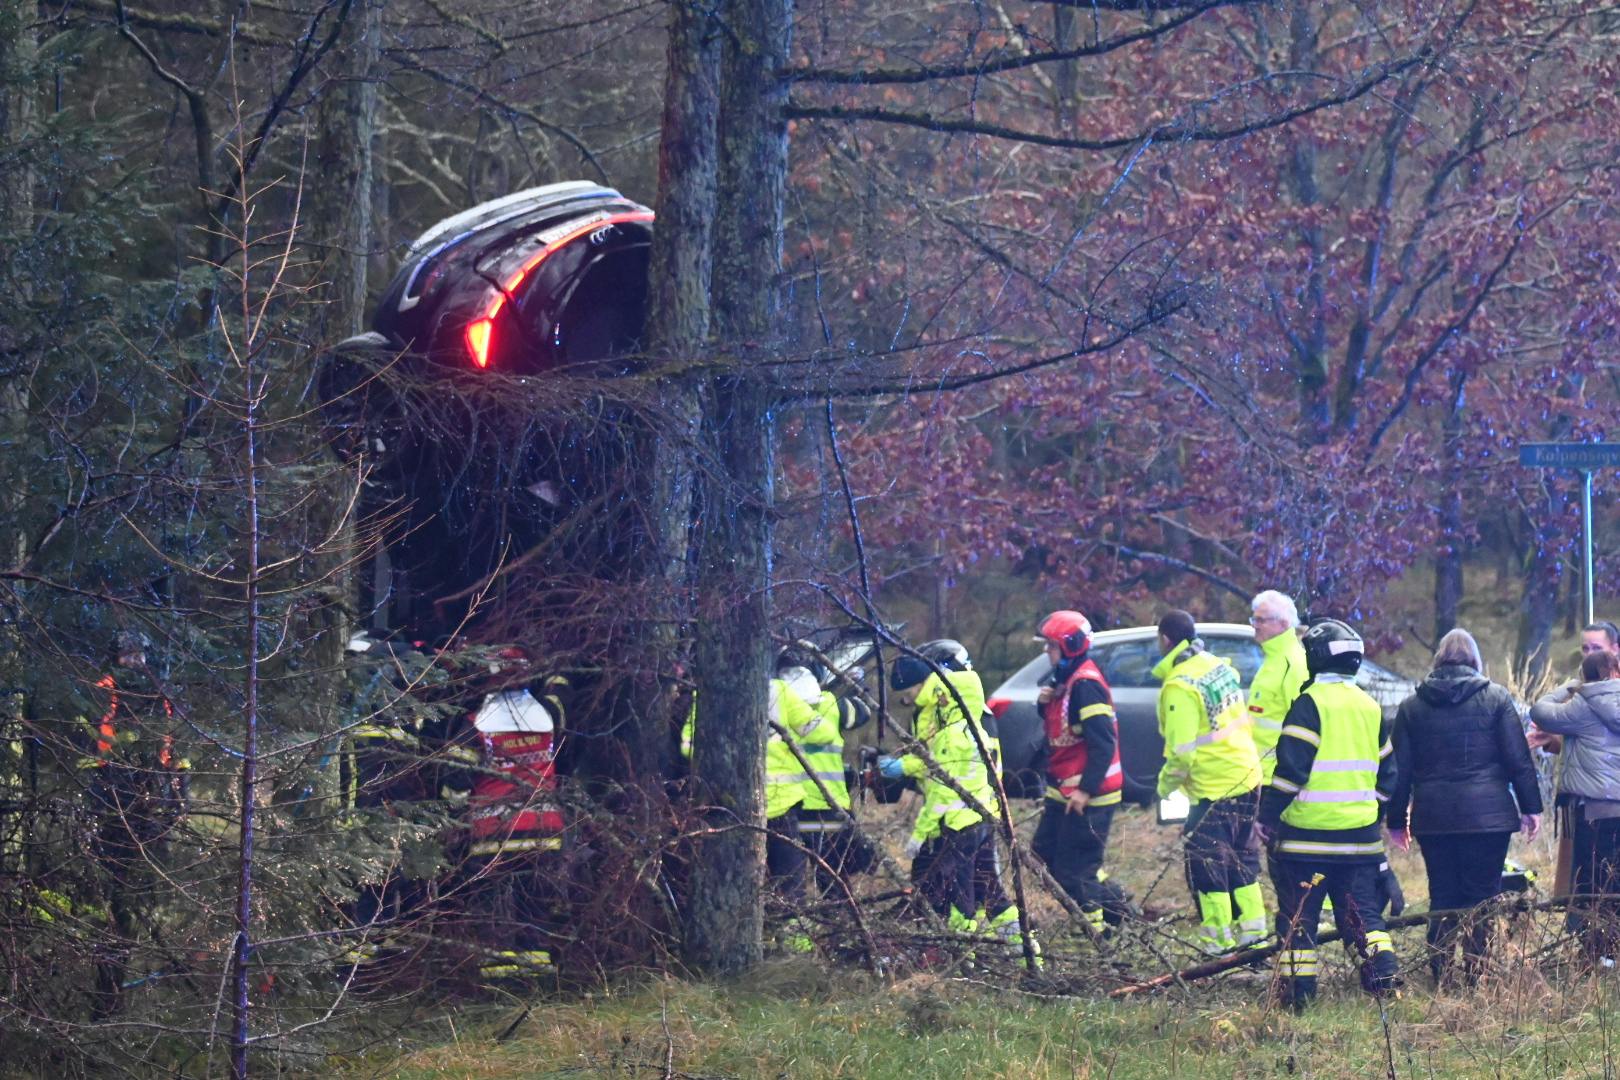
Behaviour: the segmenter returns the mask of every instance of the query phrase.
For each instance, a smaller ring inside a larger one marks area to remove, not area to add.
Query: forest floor
[[[1572,975],[1553,984],[1528,967],[1463,996],[1409,988],[1384,1008],[1354,989],[1345,972],[1329,979],[1321,1000],[1301,1017],[1266,1004],[1264,977],[1252,974],[1198,990],[1121,1002],[1098,998],[1048,998],[961,978],[920,975],[891,984],[828,974],[807,961],[778,961],[745,983],[722,986],[665,979],[584,1001],[538,1003],[514,1029],[515,1005],[461,1013],[453,1031],[446,1016],[433,1024],[443,1040],[425,1049],[355,1062],[345,1074],[419,1078],[620,1077],[853,1078],[1180,1078],[1582,1077],[1613,1076],[1620,1022],[1614,979]]]
[[[1477,990],[1436,992],[1421,969],[1422,928],[1397,931],[1397,948],[1408,959],[1407,986],[1384,1008],[1358,991],[1351,966],[1338,946],[1324,948],[1323,997],[1309,1013],[1297,1017],[1272,1005],[1270,969],[1241,971],[1156,994],[1115,1001],[1105,992],[1121,980],[1113,973],[1086,987],[1087,944],[1062,930],[1067,919],[1054,901],[1037,895],[1031,905],[1063,977],[1045,984],[965,970],[924,971],[882,980],[811,958],[774,959],[749,978],[723,985],[654,976],[610,990],[545,1000],[504,1000],[423,1017],[414,1025],[414,1048],[348,1060],[344,1074],[417,1078],[620,1077],[1121,1078],[1310,1077],[1612,1077],[1620,1050],[1620,984],[1611,973],[1594,976],[1574,962],[1557,913],[1523,914],[1498,920],[1493,971]],[[1167,928],[1184,934],[1192,927],[1173,828],[1158,826],[1148,812],[1122,812],[1111,847],[1113,876],[1131,888]],[[1392,856],[1413,909],[1426,906],[1421,858],[1416,851]],[[1550,882],[1552,847],[1546,840],[1515,846],[1514,855]],[[873,830],[888,845],[904,821],[904,808],[883,807]],[[1140,951],[1130,959],[1140,977],[1160,973]]]
[[[1085,987],[1092,946],[1073,932],[1059,903],[1031,887],[1030,908],[1061,978],[1041,983],[959,969],[873,977],[819,958],[773,959],[748,979],[721,984],[654,975],[604,991],[527,1001],[510,998],[412,1018],[412,1039],[340,1062],[344,1075],[420,1078],[617,1077],[714,1078],[1163,1078],[1613,1077],[1620,1074],[1620,981],[1612,970],[1594,974],[1576,961],[1559,913],[1522,914],[1497,920],[1493,969],[1477,989],[1435,991],[1422,969],[1423,929],[1397,930],[1396,947],[1406,962],[1407,986],[1383,1008],[1358,990],[1353,968],[1337,945],[1325,948],[1322,999],[1302,1017],[1271,1005],[1271,971],[1243,970],[1164,992],[1118,1000],[1106,996],[1121,980],[1117,970]],[[1116,816],[1108,869],[1156,919],[1176,966],[1195,960],[1172,939],[1191,936],[1192,907],[1180,869],[1179,829],[1157,825],[1151,812],[1127,807]],[[950,627],[986,659],[987,689],[1031,655],[1025,607],[1050,602],[1021,593],[1025,584],[1008,578],[962,595]],[[1478,637],[1494,678],[1504,679],[1518,597],[1488,572],[1473,572],[1462,620]],[[1381,661],[1414,678],[1427,669],[1428,647],[1421,639],[1428,577],[1416,575],[1393,590],[1385,617],[1408,644]],[[865,829],[897,857],[913,808],[904,803],[857,808]],[[1421,854],[1390,853],[1411,911],[1428,906]],[[1551,890],[1553,849],[1550,831],[1532,845],[1516,840],[1511,856],[1538,873],[1543,897]],[[1553,648],[1553,671],[1563,676],[1578,662],[1577,635],[1561,624]],[[1127,956],[1131,971],[1144,978],[1166,970],[1158,958],[1138,949]],[[1032,834],[1039,803],[1014,804],[1024,841]],[[1241,618],[1227,598],[1211,596],[1211,618]],[[904,612],[919,631],[932,620],[924,604]]]

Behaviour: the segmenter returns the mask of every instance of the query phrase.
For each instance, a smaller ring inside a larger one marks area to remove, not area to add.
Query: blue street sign
[[[1524,443],[1519,446],[1519,460],[1521,466],[1585,470],[1620,467],[1620,443]]]
[[[1592,473],[1594,469],[1620,467],[1620,443],[1524,443],[1519,446],[1520,466],[1530,467],[1574,469],[1583,472],[1582,510],[1584,553],[1583,563],[1586,615],[1589,624],[1595,621],[1592,521]]]

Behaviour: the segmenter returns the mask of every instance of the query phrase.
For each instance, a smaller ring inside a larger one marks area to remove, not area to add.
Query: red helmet
[[[1041,638],[1058,647],[1063,658],[1075,658],[1084,654],[1090,645],[1091,625],[1082,613],[1072,610],[1059,610],[1047,616],[1040,626],[1039,634]]]

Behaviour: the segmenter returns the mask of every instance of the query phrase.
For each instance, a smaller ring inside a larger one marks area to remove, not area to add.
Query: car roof
[[[1091,635],[1092,645],[1096,645],[1157,638],[1157,627],[1152,625],[1097,631]],[[1253,627],[1247,624],[1216,622],[1201,622],[1196,624],[1197,632],[1201,635],[1232,637],[1254,637]]]
[[[530,188],[479,204],[435,224],[411,244],[405,261],[420,257],[440,241],[489,227],[509,218],[519,216],[549,206],[573,201],[623,199],[617,190],[587,181],[572,181]]]

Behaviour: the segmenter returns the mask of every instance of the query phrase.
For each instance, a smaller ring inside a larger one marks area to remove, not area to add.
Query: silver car
[[[1160,682],[1150,673],[1161,657],[1155,626],[1144,626],[1094,632],[1090,653],[1110,685],[1118,719],[1126,800],[1149,805],[1154,798],[1157,774],[1163,762],[1163,743],[1158,732],[1156,706]],[[1052,667],[1043,652],[1027,663],[992,693],[987,705],[996,716],[1009,794],[1038,798],[1043,789],[1046,751],[1044,728],[1035,700]],[[1264,657],[1251,625],[1201,622],[1197,630],[1207,649],[1233,663],[1246,690]],[[1376,664],[1364,660],[1357,681],[1389,714],[1417,687],[1415,683]]]

